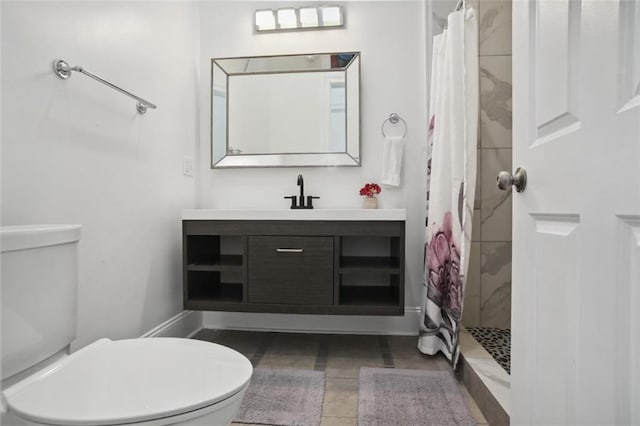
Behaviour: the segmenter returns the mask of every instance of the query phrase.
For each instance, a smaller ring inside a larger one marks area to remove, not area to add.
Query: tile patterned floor
[[[254,367],[315,369],[326,372],[325,399],[323,407],[321,426],[357,426],[358,390],[358,376],[360,367],[402,368],[409,369],[444,370],[451,369],[448,361],[442,356],[425,356],[416,349],[417,336],[337,335],[239,331],[202,329],[194,338],[218,343],[232,348],[240,352],[250,359]],[[479,425],[487,425],[486,420],[463,384],[459,381],[459,387],[472,415]]]

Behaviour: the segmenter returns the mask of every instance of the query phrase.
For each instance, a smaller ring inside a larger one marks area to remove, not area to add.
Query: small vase
[[[363,207],[366,209],[377,209],[377,198],[375,197],[366,197],[364,198]]]

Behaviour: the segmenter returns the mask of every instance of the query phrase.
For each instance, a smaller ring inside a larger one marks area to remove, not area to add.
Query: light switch
[[[183,175],[186,176],[193,177],[194,175],[194,160],[192,157],[184,156],[183,159]]]

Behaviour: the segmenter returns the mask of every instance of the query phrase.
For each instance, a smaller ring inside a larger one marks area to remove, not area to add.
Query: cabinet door
[[[291,237],[269,236],[250,236],[248,240],[248,302],[253,303],[314,305],[329,305],[333,303],[333,237]]]

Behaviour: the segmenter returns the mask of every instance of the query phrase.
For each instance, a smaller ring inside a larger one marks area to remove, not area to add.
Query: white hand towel
[[[382,169],[381,184],[389,186],[400,186],[404,145],[403,137],[399,136],[394,136],[392,137],[386,137],[384,143],[383,150]]]

